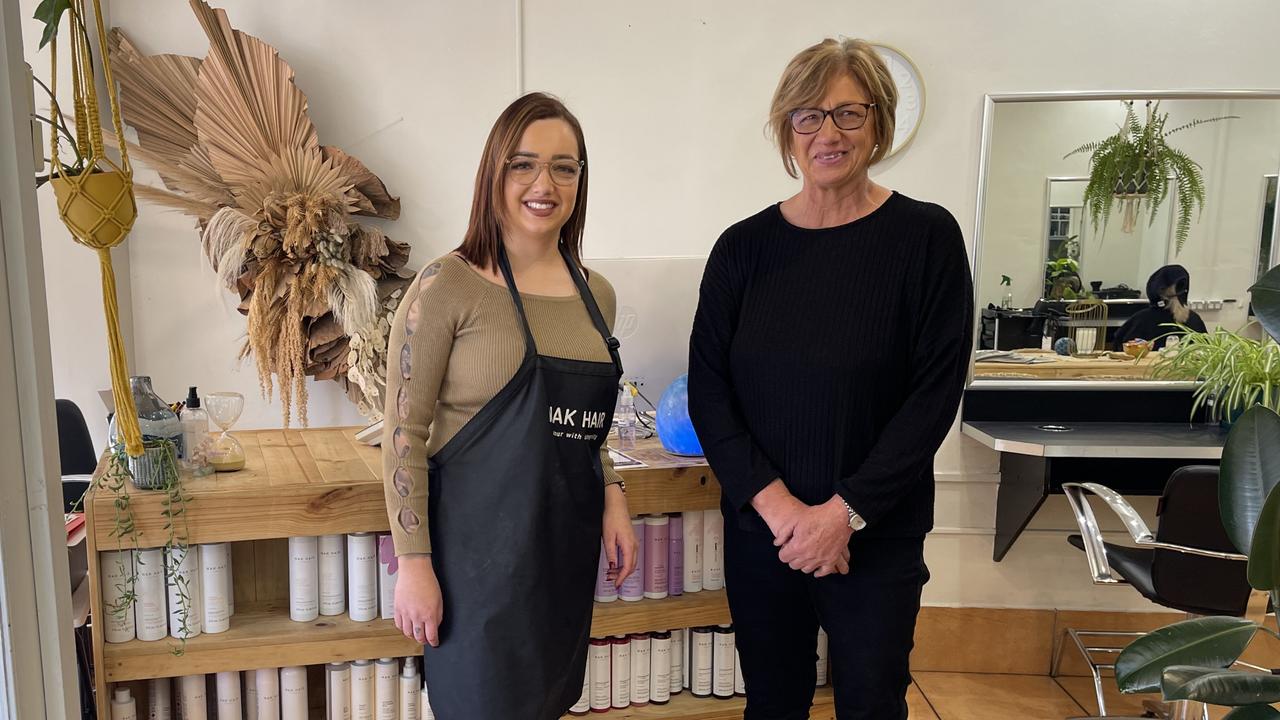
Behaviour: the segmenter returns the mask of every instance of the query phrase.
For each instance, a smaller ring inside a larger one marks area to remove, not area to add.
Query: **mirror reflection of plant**
[[[1218,492],[1219,511],[1226,534],[1239,552],[1247,556],[1247,577],[1251,588],[1269,593],[1273,606],[1280,606],[1280,494],[1275,488],[1280,482],[1280,415],[1276,411],[1278,383],[1274,378],[1280,355],[1274,338],[1280,333],[1280,268],[1271,269],[1250,289],[1254,310],[1269,338],[1253,342],[1233,333],[1191,333],[1169,362],[1210,379],[1220,387],[1227,407],[1246,407],[1233,425],[1223,448]],[[1227,717],[1231,720],[1280,718],[1280,712],[1269,705],[1280,701],[1280,670],[1244,665],[1251,670],[1231,670],[1258,632],[1280,639],[1280,634],[1250,619],[1231,617],[1205,617],[1169,625],[1137,639],[1119,654],[1115,667],[1117,683],[1123,693],[1160,691],[1166,700],[1186,700],[1236,708]]]
[[[1078,261],[1070,257],[1060,257],[1060,258],[1046,262],[1045,273],[1045,298],[1051,300],[1074,299],[1082,296],[1082,285],[1079,275],[1080,268]]]
[[[1182,335],[1177,346],[1165,350],[1153,369],[1153,377],[1172,380],[1192,380],[1201,382],[1194,393],[1193,415],[1203,407],[1210,408],[1213,420],[1232,420],[1249,407],[1260,405],[1280,412],[1280,344],[1268,336],[1257,340],[1220,328],[1206,332],[1196,332],[1184,324],[1167,324],[1171,330],[1168,335]]]
[[[1205,199],[1205,189],[1201,166],[1182,151],[1169,145],[1165,138],[1175,133],[1205,124],[1239,117],[1233,115],[1196,119],[1169,130],[1164,129],[1169,113],[1159,113],[1159,101],[1147,101],[1145,122],[1140,120],[1134,109],[1134,101],[1124,101],[1127,114],[1117,133],[1103,140],[1087,143],[1066,154],[1063,158],[1082,153],[1089,153],[1090,177],[1084,192],[1084,201],[1094,227],[1108,223],[1115,201],[1120,200],[1125,213],[1123,230],[1132,232],[1139,211],[1144,207],[1149,210],[1149,225],[1153,224],[1159,207],[1169,197],[1171,176],[1177,205],[1177,220],[1175,228],[1176,249],[1180,252],[1188,236],[1192,212],[1202,210]]]

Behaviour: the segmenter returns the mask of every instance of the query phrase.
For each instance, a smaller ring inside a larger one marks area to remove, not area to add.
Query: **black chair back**
[[[1180,607],[1201,609],[1199,614],[1244,615],[1251,590],[1246,579],[1246,562],[1189,555],[1169,550],[1155,549],[1152,564],[1152,582],[1155,593]],[[1218,489],[1219,468],[1211,466],[1186,466],[1175,471],[1168,480],[1157,508],[1158,522],[1155,539],[1160,542],[1231,553],[1239,553],[1227,536],[1218,509]]]
[[[78,406],[72,400],[56,399],[56,407],[61,475],[88,475],[95,471],[98,459],[87,424]],[[86,481],[63,482],[64,512],[70,512],[89,485]]]

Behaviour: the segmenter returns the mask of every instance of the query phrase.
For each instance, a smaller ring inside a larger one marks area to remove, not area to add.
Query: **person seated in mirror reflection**
[[[1147,281],[1146,292],[1151,306],[1140,311],[1128,320],[1116,334],[1113,344],[1115,350],[1123,351],[1124,343],[1130,340],[1148,340],[1152,342],[1152,349],[1158,350],[1164,348],[1170,336],[1182,336],[1184,331],[1171,325],[1175,323],[1185,326],[1196,332],[1207,332],[1206,327],[1200,316],[1188,307],[1189,274],[1185,268],[1179,265],[1167,265],[1156,270]]]

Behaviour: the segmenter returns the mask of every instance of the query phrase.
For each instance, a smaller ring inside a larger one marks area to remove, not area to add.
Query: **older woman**
[[[894,134],[895,87],[887,68],[867,42],[826,40],[799,53],[788,65],[772,99],[771,126],[786,172],[803,180],[799,193],[728,228],[716,243],[705,270],[691,340],[689,410],[706,455],[722,486],[727,588],[748,696],[745,720],[807,719],[814,689],[816,632],[820,624],[829,634],[837,718],[906,718],[910,649],[923,586],[929,575],[923,559],[923,537],[931,529],[934,495],[933,456],[952,424],[963,387],[971,344],[972,286],[962,233],[948,210],[887,189],[869,179],[867,168],[886,157]]]

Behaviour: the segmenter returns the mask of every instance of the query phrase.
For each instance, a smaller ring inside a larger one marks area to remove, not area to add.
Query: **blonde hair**
[[[897,99],[896,86],[886,65],[870,44],[860,39],[827,39],[801,51],[787,65],[772,98],[769,119],[769,129],[778,147],[787,173],[792,177],[799,177],[792,153],[793,133],[790,123],[790,113],[798,108],[815,106],[825,94],[831,82],[842,74],[848,75],[866,90],[875,106],[871,109],[875,147],[870,159],[870,165],[879,162],[890,152],[895,129],[895,114]]]

